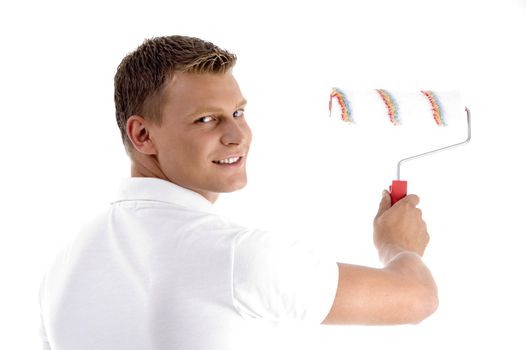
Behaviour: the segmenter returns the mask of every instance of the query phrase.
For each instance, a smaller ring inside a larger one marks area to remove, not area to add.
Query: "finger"
[[[423,226],[422,229],[424,239],[425,243],[426,247],[427,246],[430,240],[430,236],[428,231],[427,228],[427,223],[426,225],[425,221],[422,221]]]
[[[378,211],[377,216],[378,217],[380,216],[387,210],[391,207],[391,200],[390,195],[388,191],[384,190],[382,193],[382,198],[380,202]]]
[[[410,194],[400,200],[399,202],[403,202],[402,201],[406,204],[408,204],[414,207],[416,207],[420,201],[419,197],[417,195],[411,194]]]

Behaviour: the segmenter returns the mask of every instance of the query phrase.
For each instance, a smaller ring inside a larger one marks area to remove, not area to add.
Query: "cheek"
[[[186,130],[185,132],[171,133],[166,133],[162,141],[163,153],[163,158],[176,167],[184,167],[188,172],[191,167],[193,169],[205,166],[212,161],[211,157],[217,154],[217,143],[218,136],[210,132],[196,132],[193,130]]]
[[[160,160],[171,167],[175,166],[179,167],[184,166],[188,166],[189,162],[192,158],[192,155],[195,154],[194,145],[190,138],[186,137],[182,134],[169,133],[165,133],[159,141],[159,152]]]
[[[206,138],[198,135],[194,135],[194,137],[190,137],[186,138],[179,144],[181,148],[180,149],[185,151],[179,153],[182,159],[183,158],[186,162],[194,164],[202,164],[207,162],[213,152],[214,148],[212,142]]]

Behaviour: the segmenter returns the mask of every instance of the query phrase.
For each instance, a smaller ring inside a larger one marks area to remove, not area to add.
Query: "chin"
[[[243,180],[235,181],[231,183],[226,186],[224,186],[224,188],[221,192],[225,193],[234,192],[243,189],[246,185],[248,180],[244,179]]]

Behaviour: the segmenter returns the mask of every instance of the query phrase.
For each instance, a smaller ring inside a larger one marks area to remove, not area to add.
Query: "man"
[[[116,201],[92,221],[59,256],[43,281],[41,293],[42,335],[45,349],[251,349],[264,346],[269,326],[282,321],[293,320],[330,324],[388,324],[417,323],[432,313],[437,306],[436,286],[429,271],[421,260],[429,239],[416,196],[410,195],[391,207],[390,196],[384,191],[374,226],[374,241],[385,268],[378,269],[328,261],[296,242],[289,242],[280,234],[240,227],[214,213],[213,204],[219,194],[241,189],[247,182],[245,169],[251,141],[251,131],[244,117],[245,100],[232,73],[236,56],[196,37],[171,36],[147,40],[121,62],[115,77],[116,114],[124,145],[131,160],[131,177],[124,182]]]

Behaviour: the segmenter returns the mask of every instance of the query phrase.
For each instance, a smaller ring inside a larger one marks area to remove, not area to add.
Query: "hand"
[[[420,201],[417,195],[409,195],[398,201],[395,205],[391,206],[391,200],[388,192],[384,191],[379,207],[378,213],[374,220],[374,243],[379,252],[380,258],[384,263],[388,263],[394,256],[403,251],[413,252],[422,257],[429,241],[429,237],[426,224],[422,219],[422,211],[416,207]]]

